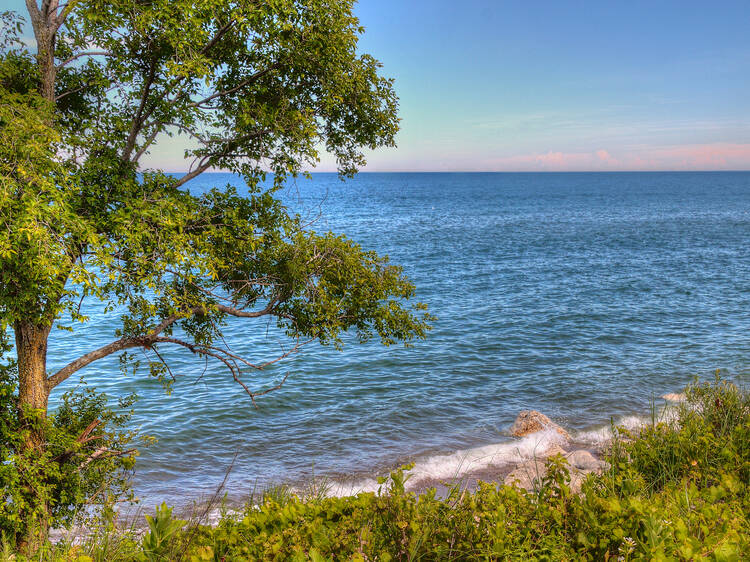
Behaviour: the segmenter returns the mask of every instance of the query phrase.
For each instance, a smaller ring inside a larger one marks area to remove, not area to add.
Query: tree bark
[[[37,461],[45,452],[46,444],[44,428],[47,415],[49,392],[46,369],[47,343],[52,324],[18,321],[14,325],[18,371],[18,419],[21,428],[22,438],[18,454],[32,462]],[[39,6],[36,0],[25,0],[37,43],[37,63],[39,70],[39,94],[51,103],[55,105],[55,86],[57,70],[55,64],[55,47],[57,31],[62,23],[62,16],[58,17],[59,0],[42,0]],[[49,504],[31,484],[27,489],[31,505],[41,505],[40,511],[27,513],[25,518],[26,530],[24,535],[18,537],[18,545],[24,554],[35,554],[48,537],[49,525]]]
[[[31,459],[38,459],[45,451],[45,438],[42,421],[46,420],[49,394],[46,378],[46,366],[47,344],[50,327],[31,323],[19,322],[14,326],[18,367],[19,390],[18,395],[18,414],[23,433],[20,454]],[[27,530],[25,536],[19,537],[19,546],[23,552],[34,553],[47,538],[49,527],[48,515],[49,505],[44,505],[41,514],[27,517]],[[28,490],[32,504],[42,500],[35,496],[35,490],[31,486]]]
[[[58,0],[43,1],[40,9],[37,5],[35,0],[25,0],[37,43],[37,61],[40,73],[40,94],[49,101],[54,103],[55,97],[56,68],[54,62],[54,55],[57,30],[60,24],[57,17]]]
[[[14,327],[18,365],[19,387],[19,409],[25,406],[39,411],[41,415],[46,417],[48,398],[46,367],[47,342],[50,331],[50,326],[19,322]]]

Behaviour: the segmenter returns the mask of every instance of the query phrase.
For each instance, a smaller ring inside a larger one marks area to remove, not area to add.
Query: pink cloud
[[[603,162],[613,164],[617,164],[617,160],[612,157],[607,150],[601,149],[595,152],[596,156]]]
[[[732,144],[718,144],[716,145],[704,145],[677,147],[669,147],[653,150],[654,159],[678,162],[682,169],[750,169],[750,145]]]
[[[541,154],[536,153],[519,155],[495,159],[488,163],[492,167],[497,170],[520,171],[525,170],[532,171],[536,170],[545,171],[565,171],[589,169],[601,169],[613,160],[607,151],[600,150],[594,153],[583,152],[577,153],[568,153],[560,151],[551,151]]]
[[[501,171],[622,171],[649,170],[750,170],[750,144],[717,143],[717,144],[651,147],[641,147],[629,150],[624,150],[615,157],[606,148],[590,152],[573,152],[551,151],[544,153],[523,154],[492,159],[482,163],[487,169]]]

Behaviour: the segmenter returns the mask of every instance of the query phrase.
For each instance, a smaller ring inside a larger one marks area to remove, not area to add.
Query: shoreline
[[[408,464],[414,464],[413,468],[407,472],[406,489],[419,495],[435,487],[439,496],[455,485],[470,491],[476,489],[480,481],[502,485],[510,474],[531,463],[543,465],[547,458],[558,453],[568,456],[575,453],[584,453],[598,463],[611,439],[611,425],[604,424],[578,431],[560,433],[558,424],[552,421],[550,426],[520,437],[515,437],[507,433],[506,440],[470,448],[415,457],[379,470],[365,471],[356,475],[326,474],[314,475],[307,481],[281,481],[244,495],[227,494],[225,505],[231,512],[255,501],[269,490],[280,490],[303,498],[313,496],[346,497],[369,492],[377,493],[379,487],[378,478],[387,477],[390,472]],[[679,400],[680,394],[665,394],[655,412],[641,415],[626,415],[615,421],[615,426],[633,430],[651,422],[654,413],[660,420]],[[173,503],[181,513],[200,511],[217,496],[215,492],[192,498],[182,503]],[[135,509],[140,512],[151,512],[154,507],[141,504]],[[523,487],[533,486],[534,481],[518,483]],[[214,520],[218,512],[214,513],[209,519]],[[571,466],[571,472],[575,471],[577,467]]]
[[[230,559],[292,558],[300,553],[334,558],[377,559],[382,553],[409,554],[438,559],[469,559],[465,554],[523,557],[557,553],[566,559],[583,554],[598,560],[636,553],[632,559],[653,558],[655,554],[690,559],[715,553],[736,560],[748,547],[747,519],[742,516],[747,500],[748,425],[750,398],[745,391],[719,381],[692,387],[684,406],[667,403],[642,420],[641,428],[608,446],[602,439],[600,449],[576,449],[587,444],[579,438],[592,435],[583,431],[573,436],[539,412],[523,411],[509,433],[519,436],[515,445],[566,441],[567,451],[554,442],[528,464],[555,454],[568,458],[566,470],[560,457],[540,469],[549,472],[532,490],[519,481],[519,488],[506,486],[516,471],[502,475],[506,485],[491,485],[499,480],[496,463],[485,473],[464,471],[463,486],[444,495],[412,493],[404,487],[407,468],[397,469],[381,495],[364,494],[357,497],[301,496],[275,491],[238,510],[216,508],[213,504],[196,505],[177,520],[169,507],[160,508],[157,517],[174,528],[175,538],[164,545],[164,551]],[[135,553],[148,552],[157,533],[134,523],[128,528],[80,528],[58,535],[61,551],[73,548],[99,554],[116,543]],[[489,483],[471,491],[470,476],[479,476]],[[593,457],[605,449],[606,461]],[[595,434],[604,437],[604,427]]]
[[[414,467],[406,473],[405,490],[421,495],[435,488],[437,498],[445,498],[452,488],[458,487],[463,492],[474,492],[481,482],[498,485],[511,484],[509,477],[521,488],[533,490],[546,473],[544,466],[548,458],[559,453],[568,459],[572,487],[576,490],[583,478],[591,472],[600,472],[606,465],[601,458],[611,438],[610,425],[603,425],[569,434],[564,428],[542,415],[550,423],[540,429],[516,438],[508,432],[507,441],[441,454],[430,455],[412,460]],[[215,527],[223,517],[239,514],[249,505],[257,505],[268,492],[296,495],[304,500],[314,497],[350,497],[362,493],[378,493],[378,478],[386,476],[402,464],[370,476],[348,477],[319,475],[305,483],[281,483],[254,491],[247,495],[230,495],[221,485],[212,493],[194,497],[181,502],[166,502],[175,507],[175,516]],[[154,513],[156,507],[142,501],[119,511],[115,525],[122,530],[142,534],[148,529],[144,515]],[[53,542],[64,540],[79,541],[91,536],[92,530],[84,526],[75,526],[70,530],[54,529],[49,536]],[[653,414],[624,416],[614,425],[632,430],[651,422]],[[665,402],[655,412],[661,420],[681,400],[682,394],[666,394],[660,397]],[[584,457],[588,467],[575,465],[575,456]]]

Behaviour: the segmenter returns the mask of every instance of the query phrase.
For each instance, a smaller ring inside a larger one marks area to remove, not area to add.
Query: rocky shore
[[[498,460],[475,470],[468,469],[458,477],[446,480],[431,478],[420,479],[415,488],[419,492],[435,487],[439,492],[448,490],[449,486],[459,483],[469,489],[475,489],[479,481],[518,486],[530,490],[536,489],[547,474],[546,465],[549,458],[559,454],[567,461],[571,479],[570,486],[573,492],[579,492],[583,481],[588,474],[601,472],[609,467],[601,457],[611,441],[605,439],[594,444],[576,439],[565,429],[540,412],[533,410],[525,410],[520,412],[508,432],[513,437],[518,439],[518,450],[516,455],[502,455]],[[665,415],[669,404],[676,404],[685,401],[685,394],[670,393],[661,396],[667,405],[660,415]],[[528,449],[529,439],[534,445],[530,453]]]
[[[463,454],[465,462],[453,477],[441,478],[433,476],[419,462],[413,472],[413,479],[407,487],[418,494],[436,487],[439,496],[444,496],[452,486],[458,485],[468,490],[476,489],[480,481],[519,486],[530,491],[536,489],[547,474],[546,463],[551,456],[560,455],[567,461],[571,478],[570,487],[575,494],[580,490],[581,484],[588,474],[605,470],[608,464],[600,458],[607,444],[600,442],[595,445],[577,440],[565,429],[540,412],[532,410],[525,410],[520,412],[508,432],[517,441],[493,446],[456,453],[449,456],[453,462]]]
[[[510,485],[515,484],[530,491],[538,486],[547,473],[546,463],[549,458],[556,455],[561,455],[568,463],[570,474],[570,487],[575,494],[580,490],[581,484],[588,474],[604,470],[608,467],[607,463],[599,458],[596,453],[586,449],[576,448],[568,432],[541,413],[533,410],[526,410],[519,413],[511,429],[511,435],[519,438],[543,431],[554,431],[561,435],[565,448],[556,442],[529,460],[517,464],[503,479],[504,483]]]

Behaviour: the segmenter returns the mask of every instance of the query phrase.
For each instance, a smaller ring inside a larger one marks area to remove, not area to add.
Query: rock
[[[509,474],[505,477],[504,482],[507,486],[515,484],[529,491],[536,489],[547,472],[545,464],[545,459],[537,458],[521,464]]]
[[[668,393],[661,396],[661,398],[669,402],[684,402],[686,399],[686,395],[683,393]]]
[[[569,434],[561,427],[553,422],[545,415],[537,411],[531,410],[525,410],[520,412],[514,423],[510,429],[511,435],[517,437],[521,437],[547,429],[554,429],[566,439],[570,438]]]
[[[587,470],[575,470],[571,469],[570,474],[570,481],[569,486],[573,494],[577,494],[581,492],[582,484],[585,479],[588,475],[595,471]]]
[[[561,451],[568,463],[569,467],[570,480],[569,485],[572,493],[579,493],[583,482],[588,474],[600,472],[608,467],[607,463],[598,459],[588,451],[578,450],[567,454],[558,445],[557,450],[554,446],[549,449],[555,449],[550,455],[545,453],[545,457],[534,458],[519,465],[504,478],[505,485],[516,485],[529,491],[536,490],[547,473],[546,463],[548,458]]]
[[[554,456],[558,454],[565,456],[567,453],[562,447],[557,444],[552,444],[541,456],[548,458]]]
[[[597,471],[607,467],[607,463],[598,459],[588,451],[584,450],[577,450],[565,455],[571,468],[573,468],[585,471]]]

